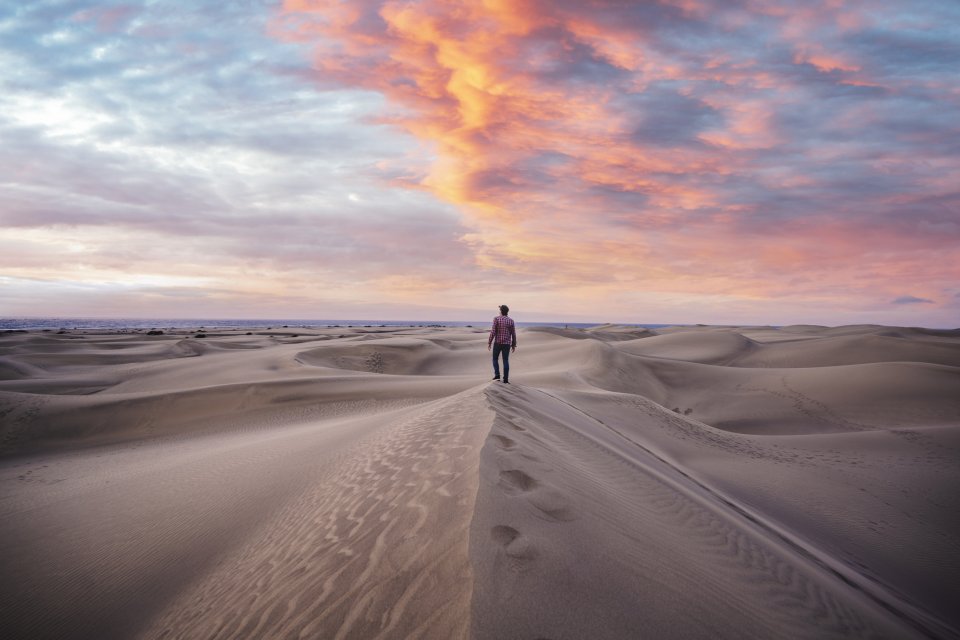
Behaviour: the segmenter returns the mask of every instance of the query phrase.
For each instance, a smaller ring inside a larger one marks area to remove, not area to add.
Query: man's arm
[[[494,339],[497,326],[497,318],[494,318],[492,328],[489,335],[488,340],[488,350],[490,350],[492,343]]]
[[[516,334],[515,323],[511,323],[511,334],[512,338],[511,351],[515,350],[517,345],[517,338]]]

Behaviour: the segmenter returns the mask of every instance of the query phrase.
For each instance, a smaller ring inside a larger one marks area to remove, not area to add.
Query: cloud
[[[906,296],[901,296],[891,301],[892,304],[904,305],[905,304],[935,304],[935,301],[929,299],[916,297],[911,295],[904,295]]]
[[[906,291],[952,291],[960,261],[960,142],[954,73],[960,32],[957,3],[893,1],[880,8],[859,3],[663,0],[658,2],[311,0],[199,4],[172,10],[164,3],[39,0],[0,8],[0,273],[31,282],[123,285],[148,277],[171,280],[168,291],[208,289],[270,308],[269,300],[412,304],[475,308],[478,292],[513,291],[512,306],[629,318],[681,312],[725,314],[800,314],[817,307],[849,320]],[[41,304],[27,295],[18,310]],[[937,304],[925,316],[942,323]]]
[[[455,210],[425,193],[393,186],[421,180],[428,168],[417,142],[372,119],[381,112],[382,96],[343,87],[320,91],[303,80],[311,72],[300,45],[282,43],[266,35],[270,3],[186,6],[175,12],[153,3],[40,2],[0,10],[0,63],[0,172],[6,181],[0,199],[0,274],[53,283],[111,283],[123,290],[145,278],[182,280],[195,291],[232,291],[269,298],[286,289],[311,290],[318,301],[368,297],[388,301],[415,284],[442,286],[478,278],[461,238],[467,231]],[[4,312],[30,312],[21,305]],[[52,293],[45,304],[57,304]]]
[[[384,119],[436,146],[440,157],[420,184],[461,209],[474,232],[469,236],[480,266],[574,290],[633,287],[694,295],[717,291],[748,296],[828,295],[837,300],[861,291],[864,300],[891,287],[951,280],[960,256],[960,228],[955,225],[960,196],[950,182],[960,175],[955,129],[960,110],[947,81],[957,35],[949,3],[936,3],[920,18],[913,3],[888,3],[882,11],[828,2],[777,5],[755,2],[731,3],[721,8],[703,3],[505,2],[477,3],[372,1],[353,3],[287,1],[275,27],[279,36],[314,44],[314,66],[320,82],[381,92],[396,111]]]

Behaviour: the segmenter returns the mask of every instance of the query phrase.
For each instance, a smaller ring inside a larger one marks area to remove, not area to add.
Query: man
[[[493,318],[493,325],[488,340],[488,351],[492,348],[494,375],[493,380],[500,380],[499,358],[502,353],[503,365],[503,384],[509,384],[509,354],[516,349],[517,340],[514,321],[508,316],[509,308],[502,304],[499,308],[501,315]]]

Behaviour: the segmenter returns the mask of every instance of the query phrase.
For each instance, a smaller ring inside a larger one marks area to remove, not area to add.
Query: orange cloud
[[[323,21],[309,24],[320,41],[314,61],[318,71],[382,92],[413,115],[394,115],[392,120],[418,136],[438,144],[440,159],[424,183],[443,198],[468,207],[481,219],[503,217],[497,212],[533,204],[516,201],[526,180],[515,169],[547,151],[571,159],[565,166],[556,165],[544,172],[556,182],[570,178],[570,172],[599,178],[599,183],[627,190],[642,190],[649,172],[682,172],[689,168],[689,159],[670,152],[639,156],[618,114],[605,108],[612,92],[596,85],[577,91],[545,80],[546,69],[586,43],[596,45],[598,55],[624,68],[632,68],[635,61],[622,57],[638,51],[635,40],[604,38],[603,26],[557,16],[552,18],[535,13],[536,3],[512,2],[458,3],[451,2],[415,3],[384,2],[364,12],[338,4],[297,1],[284,5],[288,14],[323,11]],[[384,23],[377,39],[361,26],[375,17]],[[295,32],[304,35],[302,24]]]
[[[852,131],[870,124],[859,118],[872,103],[838,100],[839,107],[808,117],[805,101],[816,110],[822,86],[876,88],[856,56],[829,42],[870,23],[860,5],[829,0],[800,9],[756,1],[712,13],[698,0],[677,0],[621,6],[517,0],[399,2],[392,0],[354,2],[287,0],[278,28],[286,37],[313,42],[317,78],[381,92],[395,109],[383,118],[435,146],[438,159],[419,185],[461,208],[471,231],[464,239],[481,268],[572,290],[606,291],[631,285],[650,291],[773,295],[788,288],[818,290],[824,277],[845,278],[850,286],[881,286],[885,268],[860,276],[863,237],[870,236],[881,253],[906,246],[891,212],[877,233],[863,233],[867,217],[858,211],[836,225],[812,225],[849,212],[835,204],[833,189],[849,188],[857,197],[874,198],[869,186],[848,187],[837,175],[819,175],[817,161],[845,163],[850,147],[830,144],[846,122]],[[865,164],[851,161],[843,166],[856,174],[847,182],[872,186]],[[755,35],[760,19],[773,26]],[[912,254],[896,264],[913,263]]]

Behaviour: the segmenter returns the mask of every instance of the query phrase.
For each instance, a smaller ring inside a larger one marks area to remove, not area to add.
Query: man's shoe
[[[493,380],[500,380],[500,376],[495,376],[494,375]]]
[[[509,381],[505,379],[503,381],[504,384],[509,384]]]

